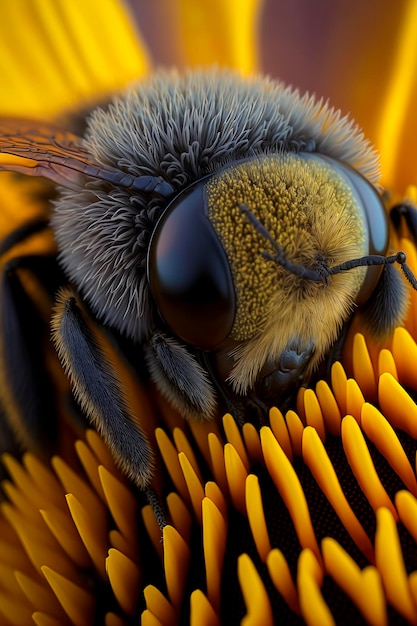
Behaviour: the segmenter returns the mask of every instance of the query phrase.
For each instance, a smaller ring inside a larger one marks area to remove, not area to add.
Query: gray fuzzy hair
[[[126,92],[114,98],[106,109],[98,108],[90,116],[85,137],[85,145],[95,162],[102,165],[111,165],[136,176],[144,175],[161,176],[178,192],[205,175],[230,162],[258,155],[285,152],[318,152],[349,164],[375,185],[379,176],[379,163],[374,151],[354,122],[322,101],[267,78],[243,78],[235,73],[212,70],[182,75],[172,72],[162,72],[130,86]],[[67,275],[100,321],[132,339],[141,342],[148,338],[155,324],[156,311],[149,290],[147,275],[147,256],[151,235],[167,201],[133,191],[115,187],[101,181],[85,183],[78,191],[64,190],[56,204],[52,222],[60,252],[60,261]]]

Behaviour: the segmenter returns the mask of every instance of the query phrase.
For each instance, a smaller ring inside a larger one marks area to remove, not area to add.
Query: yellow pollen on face
[[[302,298],[312,297],[324,284],[300,279],[278,264],[263,256],[264,251],[274,256],[276,252],[271,242],[259,233],[240,208],[244,206],[250,210],[284,251],[285,257],[291,263],[309,268],[316,268],[318,255],[330,266],[363,254],[365,241],[364,227],[355,199],[347,183],[325,163],[303,158],[299,155],[282,154],[262,157],[231,166],[209,180],[206,188],[210,219],[226,252],[232,272],[237,299],[237,311],[231,337],[238,341],[246,341],[260,331],[272,309],[272,301],[281,294],[283,298],[291,297],[295,307]],[[360,276],[358,271],[352,283],[352,296],[358,288]]]

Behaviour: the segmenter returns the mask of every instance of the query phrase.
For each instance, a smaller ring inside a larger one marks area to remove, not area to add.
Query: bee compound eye
[[[377,191],[367,180],[354,170],[350,168],[346,168],[347,174],[359,198],[365,218],[365,223],[368,231],[369,247],[368,254],[386,256],[389,244],[389,226],[387,213],[380,196]],[[375,266],[368,268],[360,290],[356,298],[356,302],[358,306],[362,306],[370,298],[376,287],[381,275],[382,267]]]
[[[200,181],[174,199],[168,206],[156,227],[150,243],[148,258],[148,278],[151,292],[162,318],[174,334],[190,345],[205,350],[213,350],[227,338],[233,326],[236,306],[236,299],[230,266],[224,250],[206,213],[205,187],[204,182]]]

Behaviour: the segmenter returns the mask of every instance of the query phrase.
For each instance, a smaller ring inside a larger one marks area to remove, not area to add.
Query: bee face
[[[52,209],[51,222],[59,250],[58,261],[72,289],[62,299],[53,324],[56,347],[84,411],[104,435],[133,478],[142,485],[149,481],[150,456],[146,438],[140,428],[123,430],[123,424],[135,422],[123,400],[123,390],[112,367],[96,368],[103,356],[75,303],[84,303],[99,324],[143,350],[148,372],[163,395],[187,417],[211,418],[224,407],[245,420],[243,397],[251,398],[257,406],[284,405],[311,376],[334,343],[357,306],[363,306],[378,289],[382,269],[351,265],[352,259],[387,253],[388,231],[384,208],[374,186],[378,178],[377,158],[357,127],[328,106],[264,78],[244,80],[234,74],[214,72],[180,75],[163,73],[135,86],[90,117],[84,139],[57,131],[48,126],[40,129],[8,120],[4,125],[0,151],[33,160],[29,169],[14,162],[4,168],[50,177],[59,184],[60,194]],[[396,286],[398,298],[389,298],[389,313],[374,317],[377,333],[389,330],[403,316],[406,298],[394,272],[390,280]],[[91,381],[97,377],[112,390],[104,406]],[[147,454],[135,454],[135,441]]]

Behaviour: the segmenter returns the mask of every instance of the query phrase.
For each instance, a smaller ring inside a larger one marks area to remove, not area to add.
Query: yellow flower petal
[[[415,89],[415,79],[417,72],[417,4],[414,0],[410,0],[405,3],[402,15],[400,35],[397,40],[393,53],[393,61],[389,69],[390,75],[386,81],[385,96],[379,122],[378,147],[381,153],[383,177],[385,186],[393,186],[394,182],[398,185],[414,180],[417,173],[417,168],[407,167],[407,158],[400,152],[403,129],[406,125],[406,115],[413,115],[413,109],[411,105],[412,90]]]
[[[131,24],[122,3],[115,0],[92,0],[86,3],[81,0],[67,1],[34,0],[30,2],[18,0],[11,3],[3,3],[0,30],[0,70],[2,78],[0,89],[1,111],[3,115],[48,117],[92,98],[96,99],[122,86],[147,71],[148,63],[146,52]]]
[[[221,0],[201,0],[197,3],[192,0],[178,0],[178,7],[177,24],[173,24],[178,28],[183,48],[183,57],[190,66],[212,65],[214,63],[224,66],[240,68],[246,74],[254,71],[258,64],[257,52],[258,28],[258,15],[261,4],[260,0],[236,0],[226,3]]]

